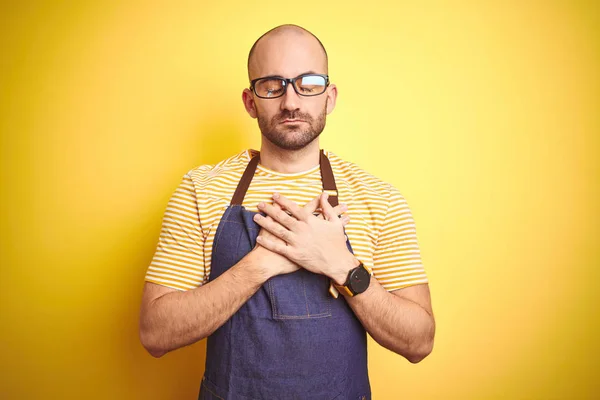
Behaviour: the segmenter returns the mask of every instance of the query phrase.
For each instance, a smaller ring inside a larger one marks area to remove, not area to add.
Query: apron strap
[[[260,160],[260,154],[256,154],[249,162],[242,176],[231,200],[231,205],[242,205],[245,196]],[[335,191],[336,195],[329,195],[328,200],[332,207],[338,206],[338,197],[337,188],[331,165],[323,150],[320,150],[320,167],[323,189],[327,191]]]
[[[337,193],[335,195],[331,195],[327,198],[332,207],[338,206],[338,195],[337,188],[331,165],[323,150],[321,148],[320,157],[320,167],[321,175],[322,179],[323,189],[327,191],[334,191]]]
[[[231,205],[239,205],[241,206],[247,191],[249,187],[260,159],[260,155],[258,154],[251,159],[246,168],[235,191],[231,201]]]

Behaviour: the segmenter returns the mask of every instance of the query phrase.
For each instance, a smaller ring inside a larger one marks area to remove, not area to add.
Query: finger
[[[273,240],[279,241],[282,239],[280,239],[274,235],[269,231],[266,229],[262,227],[261,228],[259,232],[259,236],[261,236],[269,238]],[[268,219],[270,219],[270,217],[265,217]]]
[[[269,250],[284,256],[286,256],[289,251],[289,246],[282,242],[278,242],[262,236],[257,236],[257,243]]]
[[[334,211],[333,208],[328,201],[328,195],[325,191],[320,197],[320,204],[324,215],[326,220],[333,221],[337,219],[337,215]]]
[[[277,208],[278,209],[283,210],[287,214],[291,216],[291,212],[287,211],[288,210],[282,209],[282,207],[277,203],[273,203],[273,207]]]
[[[258,236],[268,239],[275,242],[281,243],[285,245],[287,245],[286,242],[274,235],[267,230],[263,228],[261,228],[261,229]]]
[[[338,204],[337,206],[333,207],[333,211],[335,215],[337,215],[340,219],[342,216],[342,214],[348,210],[348,208],[346,204]],[[325,216],[324,216],[321,208],[317,208],[317,210],[312,214],[322,219],[325,219]]]
[[[263,202],[261,202],[258,206],[259,209],[269,216],[275,221],[279,223],[286,228],[290,229],[294,226],[297,221],[297,219],[289,215],[279,207],[275,207],[274,205]]]
[[[333,207],[333,212],[334,210],[335,215],[339,216],[349,209],[348,208],[347,205],[343,204],[338,204],[337,206]]]
[[[342,216],[340,220],[341,220],[342,225],[345,227],[350,221],[350,216],[346,215],[345,215],[343,216]]]
[[[316,212],[319,205],[320,197],[321,196],[318,196],[316,197],[305,205],[304,208],[305,212],[310,213],[314,213]]]
[[[282,210],[282,207],[277,203],[273,203],[273,205],[272,203],[273,207],[279,210]],[[289,216],[289,213],[288,214]]]
[[[274,240],[278,241],[282,241],[282,239],[278,238],[270,233],[269,232],[270,237]],[[280,205],[276,203],[273,203],[273,207],[274,207],[280,210],[282,209]],[[268,219],[272,221],[273,219],[269,216],[267,216]],[[283,211],[287,213],[285,210]],[[267,230],[266,232],[268,232]],[[283,243],[285,243],[284,241]],[[289,216],[289,213],[288,214]]]
[[[275,220],[271,218],[265,217],[260,214],[255,214],[253,218],[256,223],[270,233],[276,237],[281,239],[287,243],[290,243],[292,238],[292,232],[287,229]]]
[[[303,208],[299,207],[295,202],[276,192],[273,196],[274,204],[277,204],[289,211],[293,217],[294,217],[298,220],[304,220],[307,215]]]

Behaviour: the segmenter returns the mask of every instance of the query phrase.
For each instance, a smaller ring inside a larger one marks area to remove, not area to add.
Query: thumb
[[[305,209],[307,213],[311,214],[315,212],[318,206],[319,206],[320,196],[317,196],[305,205],[304,208]]]
[[[338,219],[338,218],[334,211],[333,207],[331,205],[327,200],[329,196],[325,191],[320,197],[320,201],[321,207],[322,210],[326,220],[333,221],[339,220]]]

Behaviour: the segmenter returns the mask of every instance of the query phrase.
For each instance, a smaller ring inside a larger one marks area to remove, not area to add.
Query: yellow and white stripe
[[[146,274],[145,280],[180,290],[191,290],[208,281],[209,277],[214,237],[221,217],[228,206],[243,172],[251,157],[257,153],[252,148],[213,165],[204,165],[194,168],[184,175],[182,181],[169,200],[164,216],[157,249]],[[421,260],[414,221],[407,202],[395,187],[369,174],[354,164],[343,160],[330,152],[326,151],[332,167],[339,193],[339,202],[348,205],[348,213],[351,219],[345,229],[356,257],[372,270],[375,277],[389,291],[408,286],[428,282]],[[323,192],[319,165],[302,173],[285,174],[270,170],[259,164],[242,205],[249,210],[258,211],[257,206],[260,201],[271,202],[272,194],[277,191],[302,206]]]

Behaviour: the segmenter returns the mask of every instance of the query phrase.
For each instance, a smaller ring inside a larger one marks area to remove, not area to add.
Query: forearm
[[[377,343],[401,355],[413,363],[418,362],[430,353],[432,349],[435,327],[434,318],[420,305],[410,300],[400,297],[389,292],[372,276],[369,287],[365,292],[353,297],[345,297],[348,303],[365,328]]]
[[[159,357],[171,351],[196,342],[210,335],[227,321],[262,285],[268,278],[250,257],[246,257],[213,281],[192,290],[183,292],[172,292],[153,300],[143,312],[144,317],[141,324],[141,333],[144,345],[153,356]]]

